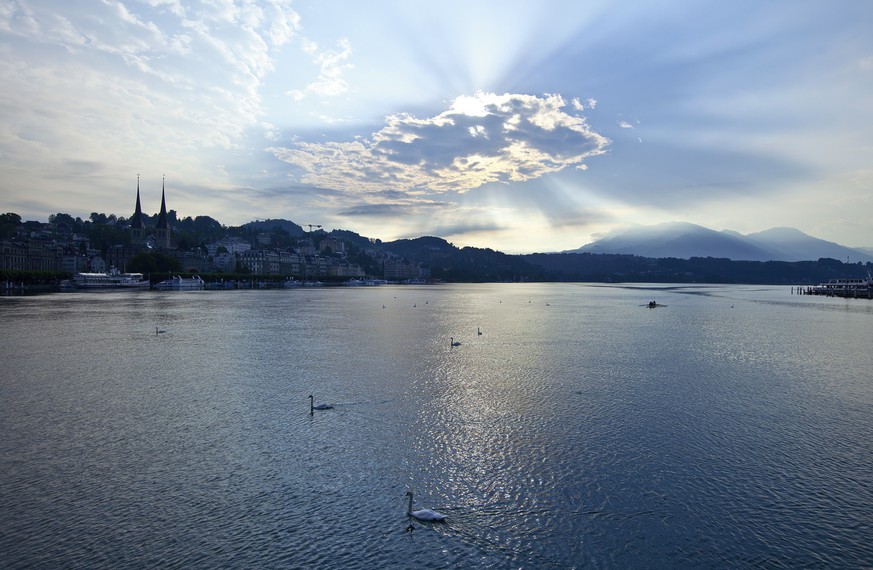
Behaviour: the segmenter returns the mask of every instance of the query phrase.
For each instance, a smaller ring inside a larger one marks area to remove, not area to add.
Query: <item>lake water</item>
[[[0,568],[388,568],[871,567],[873,551],[873,302],[792,295],[787,287],[542,284],[460,285],[248,291],[78,293],[0,298]],[[430,507],[448,515],[447,523],[410,522],[406,515],[406,490],[415,491],[415,508]],[[310,415],[308,395],[336,407]],[[666,306],[647,309],[650,299]]]

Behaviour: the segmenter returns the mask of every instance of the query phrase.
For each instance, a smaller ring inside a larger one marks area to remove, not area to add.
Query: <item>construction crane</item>
[[[315,228],[321,229],[322,225],[311,224],[307,224],[309,228],[309,232],[311,235],[313,228]]]

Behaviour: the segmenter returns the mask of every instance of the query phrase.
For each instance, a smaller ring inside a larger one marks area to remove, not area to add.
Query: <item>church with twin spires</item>
[[[174,249],[171,238],[171,231],[168,222],[165,195],[165,182],[162,177],[162,193],[160,213],[152,235],[148,236],[143,220],[140,196],[140,182],[138,174],[137,181],[137,187],[135,211],[131,219],[130,231],[131,243],[132,248],[136,249],[144,247],[148,247],[153,243],[153,248],[167,250]]]

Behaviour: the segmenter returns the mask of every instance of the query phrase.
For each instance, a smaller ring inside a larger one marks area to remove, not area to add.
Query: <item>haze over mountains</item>
[[[688,222],[671,222],[650,226],[636,226],[612,232],[600,239],[567,253],[629,254],[643,257],[688,259],[692,257],[711,257],[750,261],[804,261],[828,258],[853,262],[873,262],[873,254],[863,249],[846,247],[835,243],[812,237],[796,229],[781,227],[745,235],[730,230],[716,231]]]

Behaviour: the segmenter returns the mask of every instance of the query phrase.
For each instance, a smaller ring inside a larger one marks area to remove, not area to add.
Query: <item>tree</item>
[[[57,231],[64,233],[72,233],[81,230],[81,223],[77,224],[75,219],[70,215],[65,213],[58,213],[49,216],[48,220],[50,224],[54,225]]]
[[[89,239],[92,247],[99,250],[105,255],[110,247],[119,244],[128,244],[130,239],[128,231],[114,225],[104,224],[96,224],[89,222],[85,222],[83,230]]]
[[[10,212],[0,215],[0,223],[5,223],[17,225],[20,225],[22,220],[20,215]]]
[[[0,216],[0,238],[7,238],[15,236],[21,224],[21,219],[20,215],[13,213],[6,213],[1,215]]]

